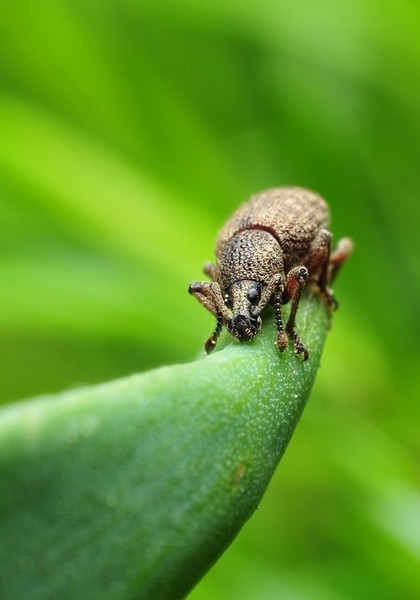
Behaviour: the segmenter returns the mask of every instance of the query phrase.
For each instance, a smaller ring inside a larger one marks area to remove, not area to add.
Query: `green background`
[[[222,2],[106,0],[20,0],[0,4],[0,393],[2,402],[112,379],[159,365],[193,360],[215,323],[186,291],[189,281],[201,278],[201,265],[212,256],[217,229],[238,204],[263,188],[292,184],[317,189],[331,204],[335,241],[345,234],[355,239],[355,253],[335,284],[339,304],[312,397],[290,447],[259,509],[221,560],[191,594],[191,600],[222,599],[416,599],[420,596],[419,351],[420,168],[419,161],[420,121],[420,4],[407,0],[391,4],[373,0],[315,1],[226,0]]]

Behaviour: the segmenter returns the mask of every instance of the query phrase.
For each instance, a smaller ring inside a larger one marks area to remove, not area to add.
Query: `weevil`
[[[239,341],[251,341],[261,328],[261,314],[268,304],[274,304],[275,318],[278,333],[276,343],[281,353],[287,348],[289,340],[293,342],[295,354],[307,361],[309,354],[295,327],[295,319],[303,289],[309,283],[319,291],[331,309],[337,308],[337,303],[330,286],[341,266],[352,252],[352,240],[343,237],[338,243],[335,251],[331,254],[330,210],[324,199],[312,191],[297,187],[272,188],[254,196],[247,202],[238,208],[222,228],[217,238],[215,252],[217,264],[205,263],[204,273],[210,277],[211,282],[196,281],[190,284],[189,291],[217,320],[215,329],[204,345],[207,354],[214,349],[223,326]],[[291,306],[287,323],[283,323],[282,306],[290,301]]]

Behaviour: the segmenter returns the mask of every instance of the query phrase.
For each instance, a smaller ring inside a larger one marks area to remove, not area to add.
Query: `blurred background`
[[[112,379],[160,365],[194,360],[214,325],[212,317],[186,292],[189,281],[201,278],[202,263],[212,258],[215,235],[228,214],[251,194],[272,186],[295,184],[318,190],[331,204],[335,240],[346,234],[355,240],[356,250],[334,287],[340,303],[310,402],[284,459],[259,509],[228,551],[191,594],[191,600],[352,599],[416,599],[420,598],[419,337],[420,181],[420,5],[417,1],[333,0],[195,2],[191,0],[43,0],[39,2],[3,2],[0,7],[0,393],[3,402]]]

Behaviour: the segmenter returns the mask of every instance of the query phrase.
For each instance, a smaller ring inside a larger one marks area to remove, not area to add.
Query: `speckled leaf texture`
[[[293,356],[292,346],[280,356],[275,345],[275,325],[272,316],[265,319],[262,333],[251,343],[238,344],[226,336],[215,353],[190,364],[167,367],[98,386],[75,390],[6,407],[0,414],[0,598],[18,600],[56,598],[76,599],[182,599],[221,554],[256,509],[298,421],[312,387],[329,323],[328,311],[316,296],[303,298],[298,320],[299,331],[311,354],[306,363]]]

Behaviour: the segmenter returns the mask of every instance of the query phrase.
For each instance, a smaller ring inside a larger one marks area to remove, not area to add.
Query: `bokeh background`
[[[191,600],[352,599],[416,599],[420,598],[419,357],[420,163],[420,5],[417,1],[331,0],[197,2],[190,0],[39,0],[19,0],[0,4],[0,395],[3,402],[112,379],[156,366],[194,359],[213,326],[213,320],[186,291],[189,281],[200,278],[202,263],[211,258],[216,231],[234,208],[253,193],[272,186],[294,184],[317,189],[331,204],[335,239],[347,234],[355,239],[356,251],[336,282],[335,291],[340,302],[311,399],[291,445],[257,513],[223,557],[191,594]]]

